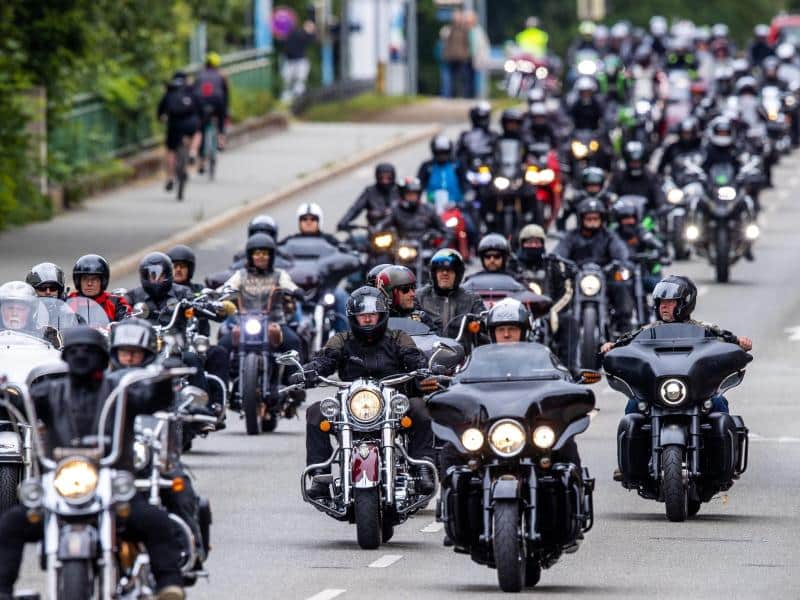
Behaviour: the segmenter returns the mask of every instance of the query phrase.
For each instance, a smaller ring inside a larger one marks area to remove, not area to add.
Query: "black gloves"
[[[309,371],[297,372],[289,376],[289,385],[305,384],[308,387],[314,387],[319,381],[319,376],[315,370],[307,370]]]

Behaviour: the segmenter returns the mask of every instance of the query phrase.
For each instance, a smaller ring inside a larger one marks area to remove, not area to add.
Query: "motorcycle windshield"
[[[318,287],[320,282],[320,271],[315,262],[310,262],[302,261],[291,267],[288,272],[293,282],[299,287],[306,291]]]
[[[103,308],[91,299],[84,297],[69,298],[66,302],[66,306],[75,316],[79,325],[87,325],[94,328],[103,329],[108,328],[110,322],[108,316]],[[64,329],[73,326],[69,317],[62,323],[60,323],[59,329]]]
[[[507,177],[515,177],[520,164],[522,153],[522,147],[520,141],[515,139],[500,139],[498,147],[498,156],[501,173]]]
[[[560,424],[569,423],[585,415],[595,407],[594,393],[586,387],[571,382],[569,374],[557,361],[547,347],[534,343],[513,343],[509,344],[491,344],[475,348],[465,369],[458,373],[449,389],[430,398],[427,405],[435,422],[456,430],[479,423],[504,417],[515,417],[531,423],[536,418],[542,418]]]
[[[279,248],[283,254],[294,259],[305,260],[319,259],[321,257],[333,253],[338,252],[338,249],[322,237],[308,236],[300,236],[285,241]]]
[[[673,71],[669,73],[668,101],[672,103],[689,102],[691,97],[690,80],[688,74],[684,71]]]
[[[696,400],[703,400],[712,396],[727,377],[743,369],[753,358],[735,344],[725,342],[713,336],[703,327],[688,323],[665,323],[644,330],[628,345],[613,349],[604,358],[603,367],[607,374],[628,384],[636,397],[651,401],[656,400],[660,386],[666,379],[679,378],[687,384],[689,398]]]
[[[729,185],[734,181],[736,173],[733,164],[729,163],[716,163],[711,166],[709,170],[709,180],[716,186],[724,186]]]
[[[524,286],[518,282],[512,277],[504,273],[479,273],[471,276],[462,284],[462,288],[468,291],[477,293],[481,291],[500,291],[509,293],[524,291]]]
[[[425,323],[410,318],[398,317],[391,317],[388,322],[389,329],[401,330],[412,336],[416,336],[427,335],[431,333],[430,328]]]

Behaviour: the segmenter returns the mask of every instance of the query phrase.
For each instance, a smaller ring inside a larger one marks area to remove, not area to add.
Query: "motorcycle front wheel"
[[[718,283],[727,283],[729,280],[729,261],[730,239],[728,230],[724,226],[720,226],[717,230],[716,235],[716,279]]]
[[[663,449],[662,458],[663,481],[662,486],[667,518],[674,522],[681,522],[686,520],[688,512],[688,495],[683,479],[683,460],[684,448],[678,445],[668,445]]]
[[[258,435],[261,431],[261,420],[259,417],[259,405],[261,401],[260,394],[261,387],[259,383],[260,357],[254,353],[245,355],[240,384],[240,388],[242,405],[245,416],[246,431],[248,435]]]
[[[20,480],[20,465],[14,464],[4,464],[0,466],[0,514],[12,506],[17,505],[17,490]]]
[[[380,546],[382,533],[379,488],[354,489],[354,507],[357,532],[357,539],[359,546],[363,549],[376,549]]]
[[[87,560],[65,560],[60,567],[58,577],[58,587],[59,599],[66,600],[78,600],[89,599],[94,596],[94,580],[91,563]]]
[[[516,499],[511,501],[497,501],[494,508],[493,550],[499,585],[502,591],[515,593],[521,591],[525,580],[526,570],[526,564],[520,528],[519,504]]]
[[[592,369],[594,368],[599,345],[599,337],[597,333],[598,314],[595,306],[586,306],[582,312],[581,317],[581,323],[582,333],[580,341],[580,367],[584,369]]]

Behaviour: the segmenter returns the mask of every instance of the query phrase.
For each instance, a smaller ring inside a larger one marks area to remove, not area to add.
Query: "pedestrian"
[[[439,67],[440,81],[440,95],[446,98],[452,96],[452,82],[450,76],[449,66],[444,57],[444,48],[446,41],[450,34],[450,25],[446,24],[440,29],[439,34],[434,50],[434,57]]]
[[[284,46],[283,63],[281,67],[281,73],[283,81],[282,101],[288,103],[305,93],[307,80],[310,69],[310,62],[307,56],[308,47],[316,40],[316,26],[313,21],[306,19],[301,27],[296,27],[288,34]]]
[[[486,97],[488,92],[486,80],[490,57],[490,41],[483,27],[478,23],[477,16],[474,11],[467,11],[464,16],[469,32],[469,40],[471,59],[471,72],[472,88],[471,86],[472,97]]]
[[[443,57],[448,66],[452,83],[452,96],[460,95],[464,97],[470,97],[471,93],[470,81],[471,59],[470,51],[469,32],[462,11],[457,10],[453,12],[452,20],[447,37],[444,42]]]

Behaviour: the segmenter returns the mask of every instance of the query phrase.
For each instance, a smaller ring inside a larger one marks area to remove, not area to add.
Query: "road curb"
[[[382,155],[432,137],[442,130],[439,125],[430,125],[419,131],[401,135],[379,146],[362,151],[338,163],[321,169],[272,192],[233,208],[189,228],[178,232],[160,241],[139,249],[112,263],[110,267],[113,278],[126,276],[136,271],[141,258],[148,253],[159,251],[163,252],[178,244],[190,244],[209,236],[239,220],[255,215],[267,207],[344,174],[348,171],[374,160]]]

